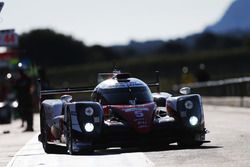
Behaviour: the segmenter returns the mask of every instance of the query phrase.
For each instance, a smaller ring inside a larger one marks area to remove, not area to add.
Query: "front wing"
[[[136,132],[128,125],[126,123],[116,122],[111,123],[105,122],[103,126],[100,134],[98,135],[93,134],[89,135],[76,129],[72,129],[72,137],[74,142],[74,146],[76,150],[87,148],[97,149],[111,147],[127,147],[134,146],[157,145],[163,145],[161,144],[167,145],[171,143],[177,142],[185,138],[191,138],[198,142],[206,143],[205,138],[206,130],[203,125],[198,126],[194,128],[186,128],[172,118],[170,117],[163,118],[154,120],[153,126],[151,132],[146,134],[141,134]]]

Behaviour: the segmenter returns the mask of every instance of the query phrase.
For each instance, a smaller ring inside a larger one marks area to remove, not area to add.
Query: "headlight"
[[[194,106],[192,101],[189,100],[185,102],[185,108],[190,110],[191,108],[192,110]]]
[[[17,108],[19,104],[17,100],[16,100],[14,101],[13,101],[11,105],[13,108]]]
[[[91,107],[87,107],[85,110],[85,114],[88,116],[92,116],[94,112],[94,109]]]
[[[189,120],[190,125],[195,126],[198,124],[198,118],[195,116],[191,116]]]
[[[92,132],[94,129],[94,125],[91,123],[86,123],[84,127],[85,131],[88,132]]]
[[[1,108],[5,107],[6,103],[4,102],[0,102],[0,108]]]
[[[11,73],[7,73],[6,77],[7,79],[11,79],[12,78],[12,74]]]

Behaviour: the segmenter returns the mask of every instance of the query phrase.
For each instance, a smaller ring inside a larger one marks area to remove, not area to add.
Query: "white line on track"
[[[42,148],[42,144],[37,141],[37,135],[35,135],[23,148],[19,150],[6,167],[57,167],[55,166],[64,167],[72,166],[97,167],[113,166],[120,167],[153,167],[154,163],[150,161],[144,153],[138,152],[126,153],[121,153],[98,155],[83,155],[73,156],[65,154],[46,154]]]

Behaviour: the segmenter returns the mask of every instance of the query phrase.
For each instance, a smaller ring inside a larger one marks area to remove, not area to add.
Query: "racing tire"
[[[78,153],[73,150],[73,145],[72,130],[72,123],[71,116],[69,111],[67,111],[67,140],[66,138],[67,142],[67,144],[66,142],[68,152],[70,155],[74,155]]]
[[[40,126],[41,130],[41,140],[43,147],[44,151],[47,153],[54,153],[54,149],[53,145],[48,143],[48,129],[49,129],[46,124],[45,112],[43,108],[42,107],[40,115],[41,127]]]

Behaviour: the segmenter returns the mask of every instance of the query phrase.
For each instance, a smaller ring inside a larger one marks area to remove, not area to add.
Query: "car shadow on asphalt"
[[[211,149],[216,149],[223,148],[223,146],[215,146],[205,145],[198,147],[191,148],[187,148],[179,147],[178,145],[174,144],[173,145],[155,146],[134,147],[123,148],[117,147],[112,148],[102,149],[95,150],[92,152],[79,153],[78,156],[95,156],[108,155],[112,155],[128,153],[148,152],[160,152],[164,151],[181,150],[193,150],[198,149],[196,150]],[[66,147],[55,145],[53,148],[53,152],[49,153],[52,154],[68,154]]]
[[[99,150],[95,150],[95,151],[92,155],[98,156],[99,155],[110,155],[119,154],[128,153],[145,152],[158,152],[165,151],[180,150],[184,150],[191,149],[189,150],[200,149],[213,149],[224,148],[221,146],[203,146],[192,148],[186,148],[180,147],[177,145],[169,145],[165,146],[154,146],[140,147],[122,148],[114,148]]]

